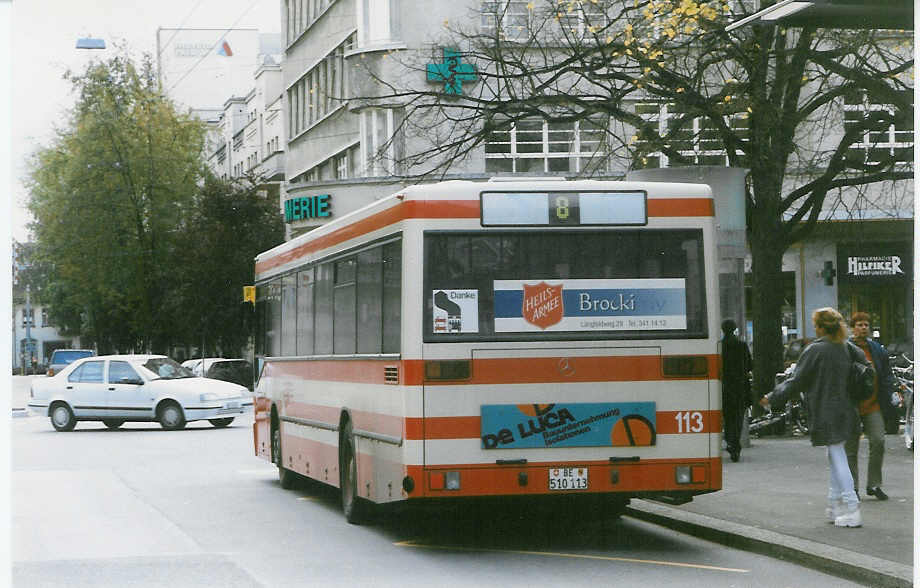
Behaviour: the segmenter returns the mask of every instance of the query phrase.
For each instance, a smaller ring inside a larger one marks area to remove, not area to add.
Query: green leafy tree
[[[177,237],[185,210],[189,207],[204,170],[200,156],[204,138],[203,124],[180,111],[161,93],[153,60],[148,54],[136,63],[123,47],[120,54],[105,61],[92,63],[81,73],[68,72],[65,76],[72,84],[78,99],[64,126],[58,130],[50,145],[34,153],[28,183],[37,261],[49,269],[48,301],[59,325],[80,333],[103,352],[114,350],[164,350],[171,341],[174,319],[163,312],[177,253]]]
[[[168,314],[177,318],[177,337],[188,344],[199,346],[230,357],[239,357],[249,341],[253,308],[251,304],[242,302],[243,286],[252,285],[254,278],[253,260],[257,254],[281,243],[284,239],[284,226],[277,199],[267,197],[257,178],[241,178],[229,181],[219,179],[209,174],[202,185],[181,229],[178,241],[181,253],[174,261],[173,270],[179,275],[169,302],[173,308]]]
[[[724,26],[749,14],[752,2],[721,0],[534,0],[481,2],[475,15],[448,23],[432,40],[432,51],[390,53],[364,60],[376,83],[359,87],[356,103],[401,109],[403,123],[394,140],[398,147],[380,152],[401,154],[389,166],[410,177],[444,174],[486,145],[496,150],[515,127],[523,131],[533,119],[590,126],[604,133],[582,175],[653,166],[667,156],[670,166],[706,164],[702,151],[720,152],[723,164],[750,170],[747,192],[747,236],[753,260],[753,309],[756,389],[772,389],[774,372],[781,366],[781,282],[782,256],[790,245],[807,237],[831,201],[853,206],[839,198],[844,194],[912,177],[912,144],[905,149],[881,145],[893,133],[913,130],[913,33],[865,30],[831,30],[758,26],[726,32]],[[413,81],[433,74],[425,64],[442,62],[442,47],[459,47],[463,62],[477,66],[478,84],[463,79],[461,94],[447,66],[441,73],[444,83],[422,87]],[[576,149],[574,140],[559,134],[555,146],[567,151]]]

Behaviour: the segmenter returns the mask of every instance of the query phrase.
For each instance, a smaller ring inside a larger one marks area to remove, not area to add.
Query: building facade
[[[400,189],[409,170],[396,168],[406,155],[422,150],[422,137],[405,132],[406,106],[388,94],[388,81],[424,88],[426,68],[408,68],[398,55],[435,55],[438,44],[446,42],[445,23],[460,23],[489,32],[506,25],[525,27],[532,6],[525,2],[438,1],[421,4],[407,0],[281,0],[283,48],[283,105],[287,141],[285,147],[285,180],[281,206],[285,211],[289,238]],[[845,314],[858,310],[868,311],[883,343],[910,337],[913,329],[913,181],[875,185],[865,188],[845,188],[828,195],[818,228],[808,239],[793,246],[784,256],[784,331],[786,340],[814,336],[809,314],[821,306],[836,306]],[[614,179],[623,178],[634,164],[605,144],[610,122],[602,119],[563,123],[534,119],[496,128],[487,141],[450,168],[450,178],[483,179],[497,175],[587,175]],[[913,130],[892,125],[886,133],[868,133],[847,154],[857,162],[870,162],[891,156],[907,167],[913,160]],[[707,133],[706,121],[700,118],[683,137],[682,155],[694,166],[729,166],[724,148]],[[871,111],[890,107],[867,102],[864,96],[846,95],[841,106],[827,113],[828,132],[819,139],[833,144],[850,125]],[[668,132],[680,112],[672,105],[641,99],[630,104],[636,114],[657,124],[662,135]],[[724,275],[738,282],[740,292],[750,281],[750,255],[738,250],[732,236],[731,268]],[[585,11],[564,17],[560,25],[574,34],[583,34],[591,7],[580,3]],[[642,167],[668,169],[677,165],[662,153],[650,152],[643,158]],[[750,338],[750,295],[737,313]],[[730,116],[725,123],[743,133],[747,123],[745,113]],[[505,11],[504,25],[498,24],[490,12],[498,6]],[[819,149],[814,136],[803,136],[802,145]],[[448,55],[445,51],[443,64],[436,59],[427,68],[447,67]],[[892,33],[891,43],[901,43],[908,34]],[[800,179],[791,174],[788,181],[790,189]],[[623,127],[623,144],[633,130]],[[465,66],[459,61],[452,66],[459,72]]]
[[[67,349],[80,348],[80,338],[61,335],[50,319],[47,307],[40,304],[32,305],[20,300],[15,303],[13,308],[12,347],[13,352],[12,366],[17,372],[35,370],[43,372],[47,365],[52,353],[56,349]]]

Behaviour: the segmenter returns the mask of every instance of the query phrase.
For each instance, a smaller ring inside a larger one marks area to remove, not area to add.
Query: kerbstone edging
[[[913,584],[913,570],[910,566],[804,539],[681,510],[645,500],[633,499],[624,514],[632,517],[664,526],[708,540],[736,548],[786,560],[842,578],[881,588],[911,588]]]

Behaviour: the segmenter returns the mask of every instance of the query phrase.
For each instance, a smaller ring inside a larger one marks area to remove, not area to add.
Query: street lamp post
[[[26,331],[26,360],[27,364],[31,369],[33,354],[33,347],[31,335],[32,315],[32,309],[30,299],[30,285],[26,284],[26,300],[24,313],[25,313],[24,319]]]

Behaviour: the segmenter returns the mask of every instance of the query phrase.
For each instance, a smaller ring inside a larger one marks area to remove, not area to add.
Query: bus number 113
[[[690,432],[697,433],[703,431],[703,416],[701,412],[678,412],[675,417],[678,425],[678,433]]]

